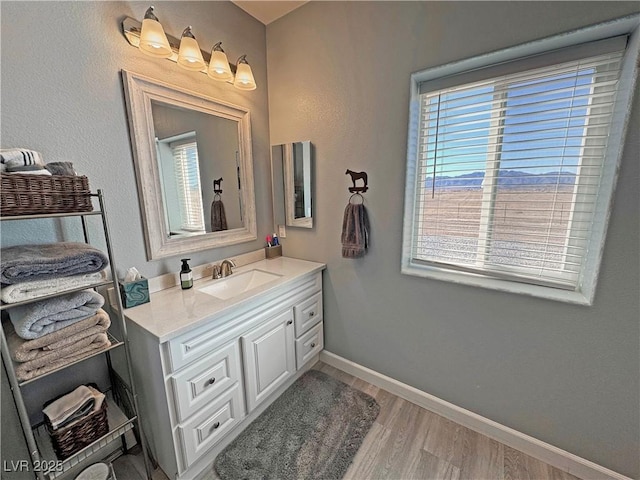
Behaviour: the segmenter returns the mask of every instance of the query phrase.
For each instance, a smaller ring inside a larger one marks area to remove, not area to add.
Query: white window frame
[[[624,144],[625,135],[630,115],[633,95],[638,75],[638,63],[640,51],[640,15],[632,15],[620,19],[461,61],[417,72],[411,75],[411,92],[408,140],[401,273],[410,275],[538,297],[589,306],[593,303],[611,205]],[[618,91],[611,121],[610,138],[606,152],[602,180],[597,200],[590,242],[591,246],[585,258],[585,263],[577,290],[573,291],[550,286],[529,284],[487,275],[466,272],[440,266],[428,265],[412,259],[412,241],[416,208],[420,120],[420,84],[426,82],[494,65],[534,56],[555,50],[625,34],[629,35],[628,46],[623,58]]]

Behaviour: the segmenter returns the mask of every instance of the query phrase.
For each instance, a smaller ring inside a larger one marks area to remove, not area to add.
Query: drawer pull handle
[[[213,430],[214,428],[214,430],[218,428],[220,426],[220,422],[218,421],[219,422],[215,422],[212,427]]]
[[[293,320],[288,320],[290,321],[287,321],[286,325],[291,325],[293,322]]]
[[[311,343],[310,347],[311,345],[311,348],[313,348],[317,345],[315,343]]]
[[[312,310],[309,315],[311,317],[313,317],[315,314],[314,310],[313,312]]]
[[[207,382],[208,385],[212,385],[217,380],[215,379],[217,378],[214,377],[210,378]]]

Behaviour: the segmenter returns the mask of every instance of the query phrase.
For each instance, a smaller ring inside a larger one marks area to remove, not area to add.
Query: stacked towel
[[[7,284],[13,284],[27,281],[42,280],[96,272],[103,270],[108,264],[108,260],[104,253],[88,244],[72,242],[61,242],[53,244],[33,245],[25,245],[3,248],[0,252],[0,283]]]
[[[369,245],[369,221],[367,211],[364,204],[353,204],[349,203],[346,207],[344,213],[341,239],[342,245],[342,256],[345,258],[356,258],[364,256]]]
[[[0,150],[0,163],[2,172],[11,173],[46,175],[52,175],[45,167],[41,153],[33,150],[18,148]]]
[[[45,168],[53,175],[77,175],[74,168],[72,162],[50,162],[45,165]]]
[[[94,315],[104,304],[105,300],[101,295],[91,290],[74,292],[49,299],[24,305],[16,306],[9,310],[9,317],[18,335],[24,339],[35,339],[56,331]]]
[[[110,325],[110,320],[105,311],[99,310],[95,315],[74,324],[33,340],[26,341],[18,336],[10,323],[8,323],[7,334],[7,340],[11,356],[17,363],[15,369],[16,375],[19,381],[25,381],[50,372],[81,359],[99,350],[109,347],[111,343],[106,332]]]
[[[51,427],[55,430],[66,427],[70,427],[74,423],[78,421],[101,408],[106,396],[90,385],[81,385],[73,391],[54,401],[44,408],[43,412],[49,420]]]
[[[105,270],[99,272],[69,276],[68,277],[52,278],[41,280],[27,281],[10,285],[4,285],[0,290],[0,299],[6,303],[14,303],[29,300],[67,290],[94,285],[107,278]]]

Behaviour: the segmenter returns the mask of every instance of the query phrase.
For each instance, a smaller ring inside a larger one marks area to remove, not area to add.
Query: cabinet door
[[[246,396],[248,413],[252,410],[290,377],[295,371],[295,354],[293,313],[291,308],[240,338],[243,351]]]

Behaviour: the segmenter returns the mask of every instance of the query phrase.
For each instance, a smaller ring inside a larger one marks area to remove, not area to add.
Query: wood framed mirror
[[[234,105],[133,73],[122,70],[139,198],[142,211],[147,256],[149,260],[250,241],[257,239],[250,115],[249,109]]]

